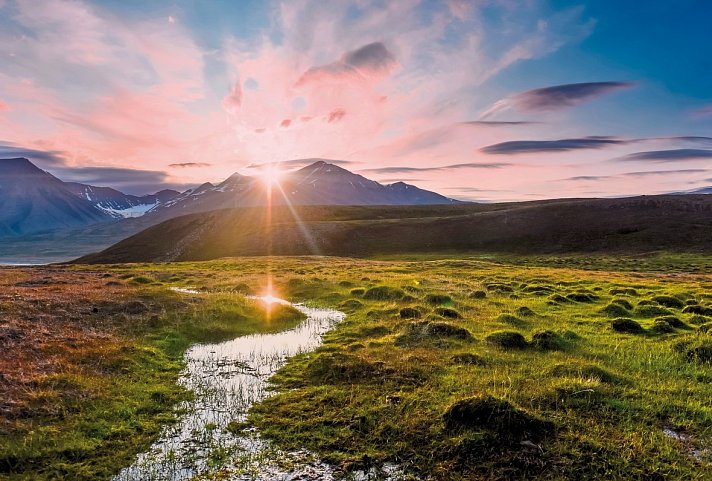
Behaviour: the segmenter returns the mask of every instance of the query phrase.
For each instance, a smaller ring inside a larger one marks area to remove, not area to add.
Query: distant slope
[[[0,159],[0,236],[13,236],[61,228],[81,227],[112,219],[110,215],[99,209],[89,201],[78,197],[68,190],[62,181],[35,166],[26,158],[13,158],[11,159]]]
[[[296,171],[285,173],[272,190],[272,200],[273,204],[312,205],[421,205],[454,204],[459,202],[433,192],[400,182],[388,185],[384,185],[327,162],[320,160]],[[257,206],[265,204],[268,197],[266,184],[262,178],[242,175],[236,173],[217,185],[206,183],[195,189],[187,191],[177,197],[150,211],[147,216],[161,220],[196,212],[205,212],[218,209]]]
[[[712,252],[712,196],[648,196],[620,199],[577,199],[505,204],[476,205],[365,207],[330,207],[308,206],[297,208],[303,224],[296,223],[287,208],[275,209],[271,230],[265,223],[266,213],[264,208],[222,210],[176,218],[147,229],[101,252],[80,258],[76,262],[95,263],[202,260],[227,256],[272,254],[279,255],[321,254],[326,255],[365,256],[380,254],[455,251],[488,251],[532,253],[591,252],[643,252],[659,250]]]

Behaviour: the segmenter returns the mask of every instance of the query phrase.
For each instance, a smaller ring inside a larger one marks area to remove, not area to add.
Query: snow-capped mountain
[[[118,219],[142,217],[142,224],[149,225],[170,218],[190,213],[221,209],[265,205],[269,200],[274,204],[311,205],[405,205],[450,204],[459,202],[402,182],[384,185],[327,162],[320,160],[298,170],[283,174],[273,186],[270,198],[266,181],[258,176],[247,176],[235,173],[217,185],[208,182],[182,193],[171,190],[163,190],[154,194],[139,196],[126,194],[109,187],[99,187],[73,182],[65,182],[42,170],[24,158],[0,159],[0,236],[18,235],[64,228],[83,227],[92,224]]]
[[[117,219],[142,216],[148,211],[161,205],[178,195],[177,191],[163,190],[154,194],[139,196],[129,195],[108,187],[97,187],[80,183],[64,182],[51,174],[37,167],[25,158],[0,159],[0,236],[14,236],[65,228],[76,228]]]
[[[405,205],[450,204],[459,202],[443,196],[402,182],[386,185],[381,184],[333,164],[320,160],[296,171],[284,173],[272,188],[271,202],[275,204],[310,205]],[[220,184],[205,183],[197,188],[183,193],[149,211],[146,216],[169,218],[190,213],[229,208],[263,205],[268,201],[267,184],[263,178],[242,175],[235,173]]]
[[[66,182],[65,185],[68,190],[77,196],[87,200],[103,211],[115,218],[124,218],[139,217],[154,208],[172,199],[180,194],[178,191],[168,189],[157,192],[158,193],[139,196],[125,194],[115,189],[108,187],[99,187],[78,183],[70,182]]]

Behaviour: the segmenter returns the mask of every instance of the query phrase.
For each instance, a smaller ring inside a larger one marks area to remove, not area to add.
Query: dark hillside
[[[77,262],[98,263],[197,260],[244,255],[294,255],[313,254],[351,256],[368,256],[382,254],[455,251],[491,251],[525,253],[598,252],[648,252],[658,250],[712,252],[712,196],[647,196],[619,199],[579,199],[509,204],[387,207],[307,206],[296,208],[302,224],[296,222],[289,208],[275,208],[270,229],[267,225],[265,208],[221,210],[175,218],[145,230],[99,253],[82,257]]]

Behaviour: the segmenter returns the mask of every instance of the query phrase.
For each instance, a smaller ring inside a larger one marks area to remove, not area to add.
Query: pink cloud
[[[438,163],[444,165],[479,161],[478,147],[507,140],[507,128],[470,128],[458,125],[481,106],[480,85],[517,61],[543,55],[562,44],[556,30],[585,30],[577,16],[553,17],[546,28],[510,34],[511,43],[495,54],[487,53],[483,31],[478,28],[479,2],[453,1],[425,23],[417,10],[419,0],[388,1],[374,9],[371,0],[356,3],[295,0],[278,4],[271,29],[279,29],[280,42],[272,41],[271,31],[249,40],[227,37],[216,51],[204,51],[182,22],[168,22],[164,12],[153,19],[120,19],[107,10],[77,1],[48,0],[40,10],[33,1],[19,0],[15,23],[35,33],[23,39],[0,31],[0,57],[10,59],[0,67],[0,97],[13,107],[13,121],[0,115],[0,132],[14,142],[65,151],[71,163],[160,169],[169,164],[211,164],[201,169],[174,169],[174,182],[218,180],[252,162],[274,162],[297,158],[324,158],[347,159],[375,167],[389,158],[414,167]],[[458,181],[487,184],[494,189],[514,182],[511,172],[498,171],[458,172]],[[441,42],[449,25],[467,21],[475,22],[454,45]],[[444,172],[428,173],[425,186],[436,188],[452,184],[452,176]],[[225,67],[224,77],[205,78],[206,59]],[[535,165],[525,172],[529,177],[546,181]],[[260,88],[243,88],[241,79],[252,78]],[[355,17],[348,14],[353,7],[363,12]],[[523,126],[532,134],[538,126]]]
[[[346,115],[345,111],[341,109],[337,109],[329,113],[328,118],[328,122],[331,123],[340,121]]]

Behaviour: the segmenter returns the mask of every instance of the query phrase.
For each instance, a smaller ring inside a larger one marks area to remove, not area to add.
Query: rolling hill
[[[455,251],[487,251],[529,253],[594,252],[646,252],[659,250],[712,252],[712,196],[702,195],[677,196],[666,195],[611,199],[574,199],[502,204],[465,204],[422,206],[301,206],[294,210],[302,221],[298,223],[288,207],[275,207],[270,224],[266,222],[266,210],[262,207],[217,210],[206,213],[182,216],[151,227],[98,253],[85,256],[75,261],[81,263],[103,263],[204,260],[228,256],[253,255],[312,255],[369,256],[383,254]]]

